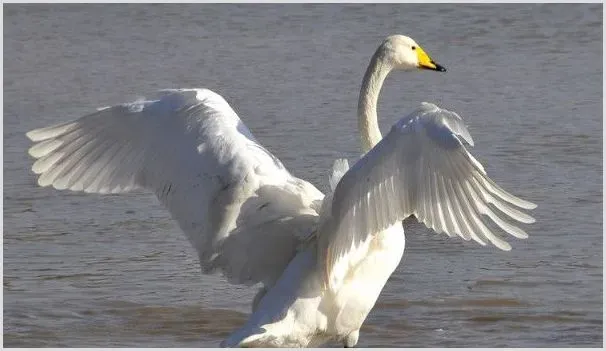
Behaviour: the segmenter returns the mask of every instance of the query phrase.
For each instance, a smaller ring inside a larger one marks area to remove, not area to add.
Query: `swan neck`
[[[377,112],[377,106],[379,94],[384,81],[387,76],[393,67],[384,57],[383,51],[380,47],[375,53],[372,58],[364,76],[360,93],[358,105],[358,126],[360,134],[363,154],[369,152],[382,138],[378,123]]]

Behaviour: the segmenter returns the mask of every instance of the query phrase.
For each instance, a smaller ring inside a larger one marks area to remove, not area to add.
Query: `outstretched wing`
[[[118,193],[140,188],[151,190],[168,209],[199,254],[201,265],[204,271],[222,270],[233,282],[248,283],[271,281],[277,277],[295,252],[298,238],[315,219],[315,214],[309,210],[309,198],[323,197],[321,193],[308,183],[291,176],[279,160],[261,146],[225,100],[219,95],[207,89],[162,90],[157,100],[141,101],[104,108],[74,121],[55,126],[30,131],[26,135],[35,143],[28,151],[37,160],[31,169],[39,175],[38,184],[55,188],[97,193]]]
[[[428,227],[439,233],[443,232],[450,236],[458,235],[466,240],[472,239],[484,246],[488,241],[503,250],[510,250],[511,246],[494,233],[497,228],[518,238],[527,238],[527,233],[511,223],[511,219],[524,223],[531,223],[535,220],[515,207],[532,210],[536,205],[513,196],[494,183],[487,175],[481,164],[463,146],[462,140],[473,146],[473,141],[461,118],[457,114],[424,102],[419,109],[396,123],[386,137],[350,168],[337,185],[333,198],[331,227],[320,232],[319,256],[327,271],[326,281],[331,289],[336,289],[341,283],[348,271],[364,257],[375,234],[413,214]]]

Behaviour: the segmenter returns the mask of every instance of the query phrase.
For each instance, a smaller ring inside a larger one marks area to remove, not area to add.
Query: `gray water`
[[[361,331],[360,346],[422,347],[545,347],[602,346],[602,5],[331,5],[4,5],[4,285],[4,345],[15,347],[213,347],[246,320],[255,288],[228,285],[220,276],[201,276],[195,253],[168,214],[150,194],[142,192],[108,196],[63,192],[35,186],[25,131],[79,117],[98,107],[130,101],[165,87],[209,87],[227,98],[258,139],[295,174],[326,190],[328,169],[336,157],[356,158],[358,150],[355,113],[359,86],[369,58],[384,37],[395,32],[410,35],[449,72],[393,73],[387,80],[380,100],[379,113],[383,130],[425,100],[458,112],[464,118],[477,145],[471,150],[495,181],[514,194],[538,204],[527,240],[510,239],[514,250],[508,252],[436,234],[414,222],[406,224],[408,250]]]

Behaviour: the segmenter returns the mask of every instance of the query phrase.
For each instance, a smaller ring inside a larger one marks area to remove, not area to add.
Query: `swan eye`
[[[412,46],[412,50],[416,50],[416,46]]]

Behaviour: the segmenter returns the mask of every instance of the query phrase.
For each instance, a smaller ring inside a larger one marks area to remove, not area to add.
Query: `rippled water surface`
[[[353,160],[358,151],[355,114],[359,86],[369,58],[385,35],[402,32],[415,38],[448,72],[395,73],[387,79],[378,109],[383,131],[422,101],[431,101],[458,112],[466,121],[477,146],[472,150],[494,180],[513,193],[538,204],[536,224],[527,227],[529,240],[512,240],[513,251],[505,252],[433,233],[416,223],[407,223],[407,252],[361,332],[360,346],[424,347],[457,346],[602,346],[602,5],[311,5],[4,5],[4,313],[4,346],[213,347],[245,321],[255,288],[229,286],[220,276],[201,276],[195,253],[168,214],[151,195],[143,192],[111,196],[88,195],[35,187],[25,131],[78,117],[98,107],[128,101],[163,87],[209,87],[225,96],[259,140],[296,174],[326,191],[327,171],[336,157],[346,156]]]

